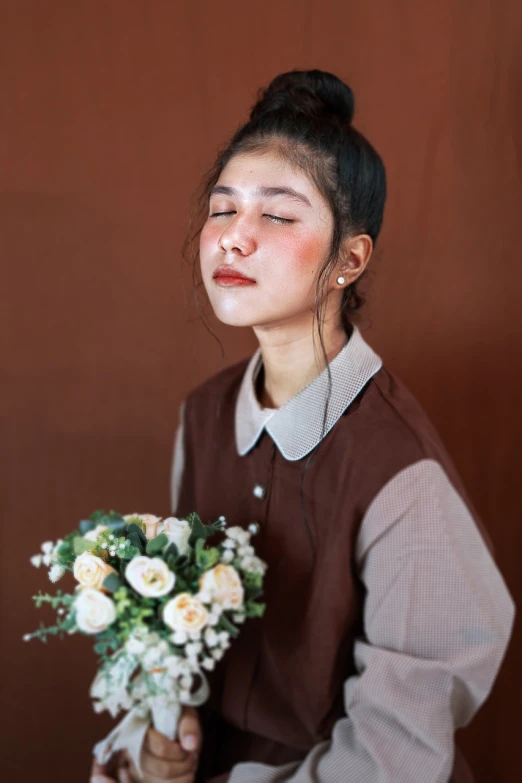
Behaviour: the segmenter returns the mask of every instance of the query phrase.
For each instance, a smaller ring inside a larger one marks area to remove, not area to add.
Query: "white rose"
[[[164,520],[164,524],[163,531],[168,538],[170,543],[175,543],[180,555],[185,554],[189,546],[188,542],[192,531],[189,523],[185,520],[181,520],[174,517],[170,517]]]
[[[96,634],[102,632],[116,620],[116,609],[112,600],[105,594],[95,589],[88,588],[81,591],[75,601],[76,619],[76,623],[79,629],[85,633],[90,634]]]
[[[125,577],[134,590],[144,597],[150,598],[154,598],[167,595],[172,589],[175,583],[175,575],[168,567],[166,563],[160,558],[150,558],[146,556],[139,556],[131,560],[125,571]]]
[[[82,588],[101,589],[104,580],[109,574],[117,572],[112,567],[99,557],[94,555],[89,552],[85,552],[76,558],[74,564],[73,573]]]
[[[95,542],[100,534],[109,529],[108,527],[100,524],[93,529],[87,532],[83,537],[87,540]]]
[[[209,592],[213,597],[217,603],[221,605],[224,609],[238,609],[243,603],[244,595],[244,591],[239,574],[232,565],[220,564],[205,572],[200,579],[200,586],[202,591]]]
[[[198,631],[207,624],[208,617],[208,613],[205,607],[198,598],[187,593],[181,593],[166,604],[163,609],[163,619],[166,625],[174,631],[178,632],[191,632]]]

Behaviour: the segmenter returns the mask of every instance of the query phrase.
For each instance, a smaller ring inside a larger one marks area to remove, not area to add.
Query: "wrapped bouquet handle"
[[[174,695],[165,696],[159,695],[149,699],[149,709],[144,709],[142,705],[134,706],[108,735],[94,746],[93,752],[98,762],[102,765],[106,764],[113,754],[121,750],[126,750],[139,776],[143,778],[140,760],[143,745],[147,731],[151,725],[170,740],[175,740],[183,706],[201,706],[207,699],[209,695],[209,689],[208,682],[204,674],[200,672],[201,683],[196,692],[184,697],[183,702]]]

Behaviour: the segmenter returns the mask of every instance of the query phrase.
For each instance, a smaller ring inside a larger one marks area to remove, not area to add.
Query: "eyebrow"
[[[311,207],[312,206],[308,198],[303,194],[289,187],[277,186],[274,187],[262,186],[255,190],[256,195],[259,195],[270,198],[280,196],[285,196]],[[221,185],[222,186],[215,186],[210,193],[211,196],[219,194],[231,196],[238,195],[238,190],[233,187]]]

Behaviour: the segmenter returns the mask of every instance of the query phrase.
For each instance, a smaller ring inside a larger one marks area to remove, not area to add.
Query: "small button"
[[[258,534],[260,530],[260,526],[258,522],[256,521],[252,521],[248,526],[248,531],[253,535],[254,535]]]
[[[254,487],[253,492],[254,496],[259,499],[263,499],[265,495],[265,490],[263,486],[257,483]]]

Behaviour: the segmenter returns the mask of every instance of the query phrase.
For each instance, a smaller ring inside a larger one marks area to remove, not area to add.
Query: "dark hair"
[[[354,112],[354,96],[349,86],[332,74],[321,70],[299,71],[295,70],[276,76],[265,89],[261,89],[248,121],[238,129],[228,143],[221,149],[213,166],[203,181],[190,232],[184,246],[184,256],[193,266],[193,280],[197,291],[201,283],[198,279],[198,249],[195,244],[206,217],[209,195],[226,165],[235,155],[271,149],[305,171],[330,205],[334,224],[330,253],[318,276],[315,307],[322,350],[326,356],[322,335],[322,310],[327,282],[337,262],[341,243],[345,237],[358,233],[367,233],[375,244],[381,228],[386,194],[386,178],[383,162],[373,146],[351,125]],[[360,281],[366,275],[366,270],[359,278],[344,289],[341,308],[341,316],[344,329],[349,335],[351,331],[350,314],[357,312],[365,301],[359,290]]]

